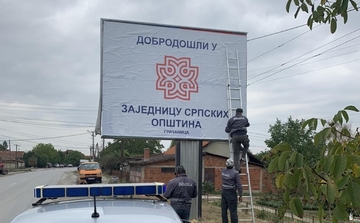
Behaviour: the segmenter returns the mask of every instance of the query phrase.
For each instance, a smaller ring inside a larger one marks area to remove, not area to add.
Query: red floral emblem
[[[199,68],[195,66],[191,66],[191,59],[186,57],[178,58],[171,56],[165,56],[163,64],[156,64],[156,72],[158,77],[156,83],[156,89],[164,91],[164,99],[174,99],[178,98],[184,100],[190,100],[190,96],[191,92],[198,93],[198,85],[197,81]]]

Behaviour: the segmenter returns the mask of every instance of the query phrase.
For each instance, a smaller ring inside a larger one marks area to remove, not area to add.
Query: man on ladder
[[[248,148],[249,148],[249,142],[250,142],[248,137],[246,127],[247,127],[251,126],[247,118],[243,114],[243,109],[237,107],[236,111],[236,115],[232,117],[228,120],[227,125],[225,129],[225,132],[230,134],[234,157],[235,170],[241,172],[240,165],[240,150],[242,150],[242,152],[241,161],[245,162]]]

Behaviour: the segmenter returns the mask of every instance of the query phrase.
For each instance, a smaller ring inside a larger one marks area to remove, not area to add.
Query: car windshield
[[[88,163],[86,164],[82,164],[80,167],[81,170],[89,170],[96,169],[100,169],[99,164],[97,163]]]

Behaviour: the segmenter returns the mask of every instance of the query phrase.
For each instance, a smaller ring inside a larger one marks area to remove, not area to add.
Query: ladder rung
[[[230,60],[237,60],[237,58],[229,57],[227,58]]]
[[[227,70],[227,82],[228,80],[227,92],[228,108],[230,113],[233,113],[237,108],[233,108],[234,105],[238,104],[238,102],[242,102],[241,85],[240,70],[242,69],[239,65],[238,51],[236,49],[236,54],[230,54],[226,48]],[[252,215],[251,218],[245,219],[239,219],[239,222],[250,222],[255,223],[254,209],[253,202],[251,183],[250,175],[249,170],[248,156],[246,156],[246,161],[245,165],[246,169],[243,169],[244,173],[240,173],[240,176],[245,176],[247,179],[247,184],[243,184],[242,186],[250,191],[249,195],[243,197],[248,202],[246,206],[239,206],[238,209],[241,210],[250,210]],[[229,146],[231,144],[229,140]],[[236,96],[238,97],[231,97]]]

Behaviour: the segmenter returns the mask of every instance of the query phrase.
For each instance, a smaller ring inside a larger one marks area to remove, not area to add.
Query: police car
[[[161,183],[127,183],[123,184],[70,185],[50,185],[39,186],[34,189],[34,197],[40,200],[33,203],[33,207],[16,217],[11,223],[46,223],[70,223],[74,222],[79,223],[87,222],[106,223],[117,222],[136,223],[134,222],[149,223],[181,223],[181,220],[170,205],[162,195],[165,191],[165,184]]]

